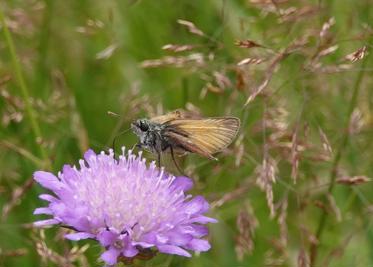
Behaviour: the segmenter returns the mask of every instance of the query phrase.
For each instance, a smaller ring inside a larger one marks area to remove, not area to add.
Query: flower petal
[[[44,187],[53,191],[55,191],[61,189],[63,186],[64,185],[60,182],[56,176],[49,172],[39,171],[38,171],[34,173],[34,179],[40,184]]]
[[[65,238],[70,240],[77,241],[84,239],[93,238],[96,236],[90,233],[80,232],[78,233],[67,234],[66,233]]]
[[[179,232],[175,232],[169,232],[167,235],[169,241],[167,242],[173,245],[179,246],[183,246],[187,244],[192,241],[193,237],[192,235],[188,234],[183,234]]]
[[[108,250],[103,253],[102,253],[100,258],[104,261],[109,265],[113,265],[117,263],[117,259],[120,254],[120,251],[117,249],[113,247],[110,247],[109,250]]]
[[[164,244],[168,241],[168,237],[163,234],[157,234],[156,237],[156,242],[159,244]]]
[[[48,220],[43,220],[34,222],[33,225],[36,227],[44,227],[56,224],[57,224],[61,223],[56,219],[46,219]]]
[[[189,234],[193,236],[199,238],[204,236],[208,234],[208,229],[206,226],[194,224],[190,224],[192,225],[186,225],[180,226],[176,228],[177,230],[178,231],[184,234]]]
[[[171,187],[175,187],[173,188],[181,190],[185,192],[189,190],[193,187],[193,181],[191,179],[184,176],[179,176],[181,177],[176,177],[174,181],[172,182]]]
[[[71,167],[71,166],[66,164],[66,165],[63,166],[63,171],[62,169],[63,176],[63,180],[67,182],[68,183],[77,179],[78,179],[77,173],[78,172]]]
[[[124,250],[123,249],[122,254],[126,257],[131,258],[137,255],[139,252],[133,245],[129,244],[128,244]]]
[[[131,243],[135,246],[141,246],[143,248],[149,248],[154,246],[155,245],[150,243],[144,242],[133,242]]]
[[[59,200],[55,197],[49,194],[42,194],[38,196],[40,197],[39,198],[46,201],[50,202],[54,202]]]
[[[185,250],[179,247],[170,245],[159,245],[161,246],[157,246],[158,250],[163,253],[172,254],[188,257],[192,257],[190,256],[192,255]]]
[[[105,230],[101,232],[97,235],[97,238],[101,245],[106,247],[107,246],[114,244],[114,242],[118,239],[119,235],[107,230]]]
[[[156,234],[155,232],[149,232],[145,234],[141,237],[141,241],[148,243],[153,244],[157,243],[157,239]]]
[[[49,207],[53,212],[55,214],[59,216],[61,216],[69,209],[67,209],[65,204],[61,202],[54,202],[49,205]]]
[[[185,212],[188,214],[204,213],[204,212],[208,211],[209,207],[209,205],[207,201],[201,196],[196,196],[196,197],[189,201],[190,202],[185,203]]]
[[[199,223],[203,224],[210,223],[216,223],[219,221],[213,218],[208,217],[201,215],[196,217],[190,219],[188,222],[191,223]]]
[[[185,248],[197,251],[206,251],[210,249],[211,247],[208,241],[207,240],[199,239],[192,239],[185,247]]]
[[[68,225],[75,229],[79,232],[92,232],[96,231],[97,227],[92,227],[92,226],[86,217],[79,216],[79,214],[75,214],[73,211],[66,209],[65,211],[59,214],[54,213],[56,217],[57,215],[65,225]]]
[[[94,164],[94,158],[95,160],[97,156],[95,152],[91,149],[87,150],[84,154],[84,158],[85,160],[90,166]]]
[[[41,207],[43,208],[38,208],[34,210],[33,214],[35,215],[42,214],[52,215],[53,213],[51,209],[47,207]]]

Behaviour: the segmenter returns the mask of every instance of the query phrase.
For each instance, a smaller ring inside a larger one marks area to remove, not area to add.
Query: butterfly
[[[161,153],[169,150],[177,169],[181,172],[179,167],[176,162],[175,157],[175,153],[194,153],[210,159],[216,160],[214,154],[222,150],[232,143],[238,132],[240,127],[240,120],[235,117],[199,117],[194,114],[180,110],[175,111],[159,116],[148,119],[138,119],[131,124],[132,131],[138,136],[139,140],[137,147],[146,149],[153,153],[157,154],[159,165],[161,158]]]

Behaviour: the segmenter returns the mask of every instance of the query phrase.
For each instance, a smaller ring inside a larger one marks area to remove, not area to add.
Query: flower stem
[[[50,167],[50,162],[45,149],[40,145],[38,141],[41,140],[41,133],[40,128],[38,122],[36,118],[35,112],[31,104],[30,99],[29,92],[26,84],[24,79],[21,67],[19,63],[19,59],[16,52],[12,37],[5,20],[3,11],[0,7],[0,21],[2,28],[4,36],[5,41],[8,47],[12,62],[14,74],[15,74],[17,83],[21,90],[22,97],[24,101],[26,109],[27,115],[29,119],[35,140],[35,142],[39,148],[39,152],[43,160],[46,167]]]
[[[349,128],[351,117],[356,105],[358,96],[365,71],[364,71],[369,54],[363,59],[360,73],[359,72],[354,85],[353,92],[349,105],[345,125],[345,131],[332,163],[332,167],[330,173],[330,181],[327,193],[324,197],[324,203],[327,203],[327,195],[331,194],[334,188],[337,174],[338,167],[344,150],[348,142],[349,138]],[[316,233],[316,237],[319,244],[321,241],[322,235],[325,228],[328,212],[323,208],[319,222]],[[314,267],[316,262],[318,249],[318,244],[312,243],[310,249],[310,267]]]

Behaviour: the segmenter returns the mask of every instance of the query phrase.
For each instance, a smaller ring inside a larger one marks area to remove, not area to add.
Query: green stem
[[[42,26],[40,29],[40,38],[38,46],[38,61],[35,70],[37,74],[36,77],[36,86],[43,94],[47,94],[47,84],[49,77],[48,69],[47,67],[46,60],[48,51],[49,41],[50,36],[51,20],[53,16],[53,1],[49,0],[44,0],[45,8],[42,20]]]
[[[347,118],[345,124],[345,129],[343,137],[341,142],[338,148],[332,164],[330,175],[330,182],[327,194],[331,194],[334,188],[337,174],[338,167],[344,150],[348,142],[349,138],[349,132],[348,130],[352,114],[355,108],[357,102],[357,98],[360,90],[360,86],[364,75],[365,74],[364,69],[366,65],[367,60],[369,56],[367,56],[363,59],[361,71],[358,74],[357,78],[355,82],[352,96],[349,105],[347,114]],[[317,240],[321,243],[321,238],[324,231],[328,213],[324,208],[321,215],[316,233]],[[310,248],[310,267],[315,266],[317,256],[318,244],[312,244]],[[327,203],[327,195],[325,195],[324,203]]]
[[[27,115],[29,119],[31,126],[35,139],[35,143],[38,145],[40,154],[45,163],[46,167],[50,167],[50,163],[45,149],[40,145],[38,141],[41,140],[41,133],[39,125],[33,108],[31,104],[30,99],[29,92],[27,87],[23,76],[21,67],[19,63],[19,59],[17,55],[11,34],[7,26],[2,9],[0,7],[0,22],[2,26],[5,41],[8,47],[12,62],[14,72],[19,87],[20,87],[23,99],[25,104]]]
[[[182,107],[185,108],[186,108],[186,105],[188,101],[188,90],[189,86],[188,81],[186,77],[183,77],[182,82],[182,102],[183,100]]]

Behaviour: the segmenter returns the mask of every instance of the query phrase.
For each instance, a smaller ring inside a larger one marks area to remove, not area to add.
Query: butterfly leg
[[[170,147],[170,151],[172,159],[178,171],[183,175],[184,175],[183,172],[178,165],[176,160],[175,159],[174,151],[171,145]]]
[[[132,148],[131,150],[133,151],[135,148],[140,149],[142,148],[142,144],[140,143],[136,143]]]
[[[161,166],[161,152],[157,151],[157,162],[159,169]]]
[[[127,129],[121,132],[115,136],[114,137],[112,143],[112,148],[114,153],[114,157],[115,157],[116,143],[117,138],[119,137],[130,130],[132,128],[128,128],[130,129]]]

